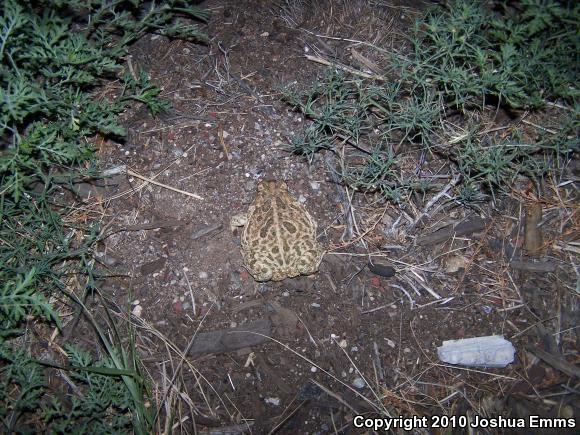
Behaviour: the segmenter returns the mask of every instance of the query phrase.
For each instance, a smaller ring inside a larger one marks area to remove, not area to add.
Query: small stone
[[[132,313],[133,315],[139,318],[141,318],[142,312],[143,312],[143,308],[141,305],[137,305],[133,308]]]
[[[310,370],[313,374],[314,373],[317,371],[317,367],[315,366],[311,366]]]
[[[312,303],[311,306],[315,308],[320,308],[321,306],[320,304],[316,303]]]
[[[378,263],[373,263],[369,262],[368,265],[370,271],[376,275],[377,275],[388,278],[394,276],[396,272],[394,268],[391,266]]]
[[[310,186],[312,189],[313,190],[319,190],[320,188],[320,183],[319,183],[315,181],[310,181]]]
[[[453,273],[457,272],[461,269],[465,269],[468,262],[468,261],[465,257],[458,255],[457,256],[453,256],[449,257],[445,263],[445,272],[449,273]]]
[[[289,297],[290,295],[291,294],[287,291],[284,291],[282,294],[283,297]]]
[[[365,387],[366,386],[366,382],[362,378],[358,377],[353,380],[352,385],[356,388],[361,389]]]
[[[387,343],[387,345],[391,347],[391,348],[395,348],[396,345],[395,342],[389,339],[385,339]]]
[[[270,35],[269,32],[265,31],[266,32],[261,33],[260,36],[263,37],[268,37]]]
[[[203,271],[198,274],[198,275],[200,279],[207,279],[209,276],[207,272]]]

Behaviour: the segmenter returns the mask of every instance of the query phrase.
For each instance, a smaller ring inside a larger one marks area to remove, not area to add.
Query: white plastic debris
[[[437,352],[440,359],[444,362],[454,364],[477,367],[504,367],[513,362],[514,358],[515,350],[514,346],[502,336],[496,335],[464,339],[443,341],[443,345],[437,348]]]

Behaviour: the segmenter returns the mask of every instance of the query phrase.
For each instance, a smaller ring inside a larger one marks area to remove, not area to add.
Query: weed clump
[[[129,44],[148,33],[199,40],[205,38],[200,29],[183,18],[205,20],[207,13],[183,0],[171,0],[158,4],[139,1],[116,1],[6,0],[0,7],[0,353],[0,432],[75,432],[79,430],[97,433],[150,433],[152,420],[143,403],[147,393],[145,384],[139,376],[139,365],[134,354],[115,343],[91,320],[99,341],[104,344],[105,355],[99,363],[81,350],[67,348],[67,361],[73,368],[68,371],[76,386],[70,402],[61,401],[45,386],[43,366],[52,366],[55,362],[39,362],[31,358],[23,337],[23,328],[29,319],[42,317],[60,327],[59,317],[51,302],[57,299],[83,310],[85,297],[99,286],[94,270],[93,250],[99,234],[97,225],[87,225],[64,217],[72,211],[60,198],[63,193],[71,191],[75,181],[97,175],[93,143],[94,136],[121,138],[125,134],[116,117],[134,101],[142,103],[155,115],[167,108],[168,103],[159,99],[159,91],[144,74],[137,77],[123,73],[122,63]],[[119,85],[104,98],[96,92],[113,79],[119,78]],[[79,296],[68,290],[72,277],[79,282],[83,294]]]
[[[324,78],[308,89],[301,91],[287,87],[282,98],[312,121],[290,146],[291,151],[312,160],[316,152],[327,149],[339,157],[339,164],[332,169],[354,189],[380,192],[388,199],[399,201],[410,193],[437,187],[421,170],[426,157],[436,154],[454,162],[453,171],[459,171],[461,182],[457,187],[461,201],[479,200],[509,186],[520,176],[540,177],[557,168],[560,162],[577,149],[579,125],[577,78],[580,66],[578,57],[580,41],[577,24],[580,20],[580,7],[560,3],[526,0],[518,3],[517,10],[505,6],[498,11],[488,10],[480,1],[455,2],[446,9],[438,6],[416,21],[409,42],[410,54],[390,53],[391,75],[386,83],[384,76],[375,82],[346,75],[338,69],[331,69]],[[515,125],[505,131],[487,131],[482,122],[483,114],[503,110],[516,115],[522,111],[543,109],[549,103],[567,108],[568,113],[560,119],[558,128],[544,129],[532,139]],[[408,150],[417,149],[422,156],[419,165],[409,161]],[[413,166],[412,171],[402,169]]]

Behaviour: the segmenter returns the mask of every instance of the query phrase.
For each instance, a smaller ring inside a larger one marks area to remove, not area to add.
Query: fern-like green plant
[[[149,433],[152,425],[150,414],[142,402],[148,391],[139,376],[137,355],[112,343],[90,316],[96,341],[102,343],[105,357],[100,361],[94,361],[80,350],[69,348],[71,381],[78,385],[69,403],[58,401],[44,409],[44,424],[40,423],[41,407],[52,400],[43,383],[43,365],[50,367],[54,363],[35,361],[29,357],[26,341],[13,339],[22,332],[24,322],[36,319],[54,323],[60,328],[58,313],[48,302],[53,294],[84,310],[84,298],[99,285],[93,265],[93,248],[99,232],[95,224],[84,225],[62,221],[70,209],[59,194],[81,177],[95,176],[97,166],[91,139],[97,135],[121,139],[125,133],[116,116],[132,104],[144,104],[154,116],[167,109],[169,104],[159,98],[159,91],[144,73],[136,77],[123,73],[123,59],[130,43],[149,33],[200,41],[206,38],[192,20],[206,20],[207,13],[185,0],[150,2],[139,0],[7,0],[0,3],[0,388],[0,432],[103,433]],[[67,280],[74,274],[86,285],[78,296],[68,292]],[[107,97],[98,97],[98,91],[113,79],[119,79],[119,90]]]

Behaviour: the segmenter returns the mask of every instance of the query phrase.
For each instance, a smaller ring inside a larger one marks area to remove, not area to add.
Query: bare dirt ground
[[[578,361],[576,325],[578,294],[573,296],[576,278],[566,251],[553,249],[560,236],[578,228],[577,209],[569,209],[565,198],[537,201],[530,185],[517,186],[517,194],[479,211],[458,207],[430,212],[428,217],[413,225],[432,196],[410,198],[406,208],[346,190],[330,176],[323,153],[309,163],[284,148],[308,121],[280,101],[280,86],[293,82],[305,88],[324,73],[324,66],[305,59],[305,54],[333,56],[362,70],[350,54],[353,47],[373,60],[373,49],[359,41],[386,48],[400,43],[421,3],[351,2],[208,1],[202,4],[212,14],[206,29],[211,43],[199,45],[159,37],[143,39],[133,48],[129,64],[134,73],[144,69],[172,103],[175,110],[156,119],[137,109],[125,117],[130,136],[123,148],[104,147],[101,152],[104,167],[127,165],[134,173],[200,197],[196,198],[131,176],[111,179],[105,220],[112,234],[102,247],[102,262],[108,275],[102,294],[131,313],[138,330],[137,347],[159,387],[156,394],[175,411],[173,433],[285,433],[292,434],[363,433],[352,426],[353,415],[431,415],[578,416],[580,402],[565,390],[577,388],[569,374],[539,360],[540,350]],[[230,217],[247,209],[261,179],[283,179],[318,222],[319,240],[328,250],[316,275],[275,283],[256,283],[243,267],[238,229],[230,229]],[[517,349],[515,363],[499,369],[455,368],[438,360],[437,349],[444,340],[503,334]],[[549,262],[548,271],[519,270],[511,260],[523,258],[525,216],[534,201],[543,206],[544,242],[540,257]],[[202,333],[253,327],[271,337],[245,347]],[[344,238],[350,201],[356,225],[352,239]],[[463,223],[464,232],[452,231],[446,236],[436,230]],[[368,269],[369,261],[397,270],[391,278],[387,270]],[[177,354],[189,349],[185,363]],[[421,433],[437,432],[433,429],[416,430]],[[433,159],[433,167],[445,164]]]

